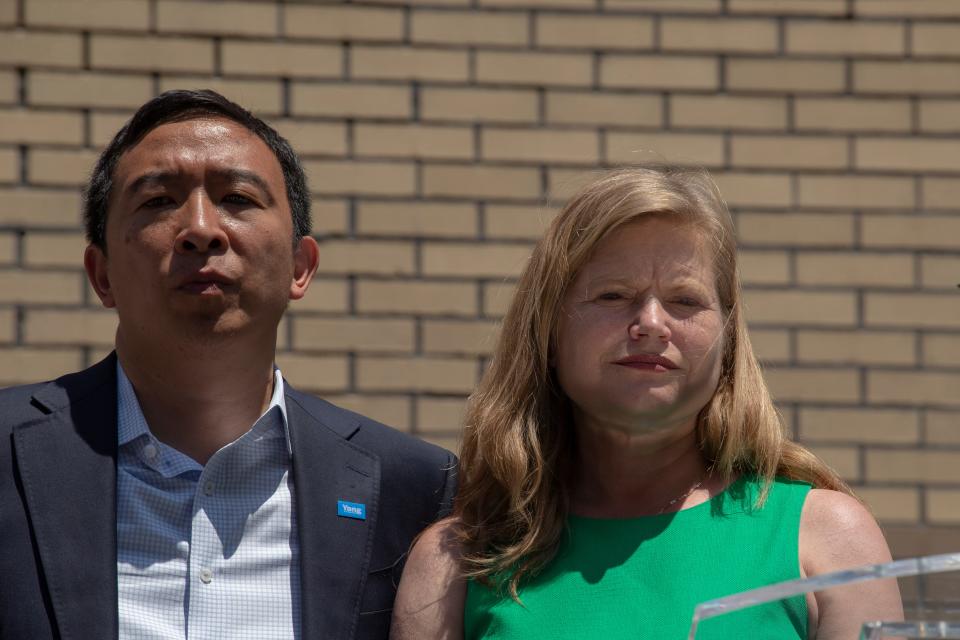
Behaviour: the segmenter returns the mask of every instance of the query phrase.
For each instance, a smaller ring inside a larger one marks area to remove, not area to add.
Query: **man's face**
[[[160,125],[120,158],[114,173],[106,226],[106,253],[91,245],[85,255],[85,265],[91,282],[105,307],[117,307],[122,335],[158,340],[164,337],[201,338],[250,332],[272,335],[289,300],[303,297],[317,264],[316,242],[307,237],[294,246],[291,214],[281,168],[274,154],[258,136],[231,120],[209,117]]]

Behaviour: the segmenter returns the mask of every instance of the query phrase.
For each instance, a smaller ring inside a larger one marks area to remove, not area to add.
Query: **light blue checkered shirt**
[[[268,409],[246,434],[216,452],[204,466],[156,439],[149,430],[131,384],[118,362],[117,566],[120,640],[225,638],[259,640],[300,638],[300,571],[290,447],[281,373],[275,370],[274,392]]]

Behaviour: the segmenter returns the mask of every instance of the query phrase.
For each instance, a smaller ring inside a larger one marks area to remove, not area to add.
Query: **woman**
[[[504,322],[492,363],[469,403],[462,447],[460,490],[452,518],[429,529],[414,546],[402,578],[394,612],[393,637],[401,640],[431,638],[685,638],[696,603],[767,584],[891,559],[885,541],[872,517],[833,471],[802,447],[786,439],[750,344],[743,315],[732,221],[714,184],[706,173],[667,166],[612,171],[572,197],[535,249]],[[896,582],[884,581],[773,603],[703,622],[697,638],[852,638],[866,619],[898,619],[902,614]]]

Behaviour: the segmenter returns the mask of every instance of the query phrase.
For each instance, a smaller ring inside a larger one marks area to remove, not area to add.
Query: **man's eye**
[[[223,198],[222,202],[229,204],[240,205],[248,205],[253,204],[253,201],[248,197],[238,193],[228,194]]]
[[[141,206],[145,208],[149,208],[153,209],[163,207],[168,205],[172,203],[172,199],[167,196],[156,196],[145,201]]]

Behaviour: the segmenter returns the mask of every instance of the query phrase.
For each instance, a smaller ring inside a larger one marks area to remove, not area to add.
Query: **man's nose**
[[[650,296],[641,303],[634,316],[628,329],[629,336],[633,341],[648,337],[656,338],[664,342],[668,342],[672,336],[667,319],[667,314],[662,304],[657,298]]]
[[[204,192],[193,194],[184,204],[181,210],[181,227],[176,239],[176,250],[181,253],[221,251],[228,247],[229,239],[221,223],[220,213],[217,207]]]

